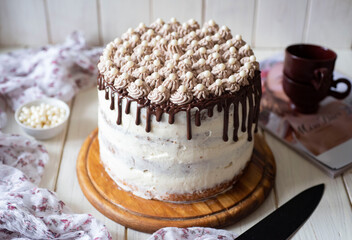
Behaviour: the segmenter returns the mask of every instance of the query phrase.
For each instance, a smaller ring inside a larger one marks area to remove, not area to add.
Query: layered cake
[[[253,149],[253,134],[257,126],[261,91],[259,65],[250,47],[239,35],[233,36],[226,26],[219,27],[212,19],[202,27],[193,19],[181,24],[174,18],[167,23],[160,19],[148,26],[142,23],[135,29],[131,28],[119,38],[108,44],[103,52],[98,65],[99,73],[98,81],[99,113],[98,121],[99,133],[100,158],[107,172],[119,187],[143,198],[170,201],[190,201],[209,197],[224,191],[234,184],[250,160]]]

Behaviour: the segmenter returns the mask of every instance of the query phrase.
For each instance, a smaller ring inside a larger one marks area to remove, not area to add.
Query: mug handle
[[[351,91],[351,82],[348,80],[344,78],[339,78],[341,79],[333,80],[331,86],[336,88],[339,83],[343,83],[346,84],[347,88],[344,92],[339,92],[329,89],[328,95],[329,95],[337,99],[343,99],[347,97]]]

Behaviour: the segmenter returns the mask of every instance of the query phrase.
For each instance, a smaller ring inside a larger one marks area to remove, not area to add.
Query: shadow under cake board
[[[228,191],[206,199],[195,202],[183,203],[174,203],[144,199],[136,196],[119,188],[106,172],[100,160],[99,149],[99,144],[97,134],[99,129],[95,129],[86,139],[81,148],[77,161],[76,169],[79,182],[81,188],[86,197],[93,206],[103,214],[114,221],[125,226],[139,231],[151,233],[163,227],[188,227],[193,226],[214,227],[218,228],[230,225],[238,221],[251,213],[263,203],[273,187],[276,173],[276,167],[274,157],[263,136],[255,135],[255,145],[251,159],[243,174],[233,186]]]

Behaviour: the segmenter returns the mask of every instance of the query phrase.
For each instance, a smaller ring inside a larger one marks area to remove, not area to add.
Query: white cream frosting
[[[143,198],[165,199],[170,194],[184,194],[196,192],[214,187],[226,181],[230,181],[234,176],[240,173],[245,166],[252,153],[253,141],[249,142],[247,132],[238,132],[238,142],[229,141],[223,142],[222,135],[223,113],[215,110],[213,117],[205,119],[199,128],[192,123],[192,140],[187,140],[185,111],[175,115],[175,124],[168,124],[167,115],[162,118],[161,122],[157,122],[152,118],[153,129],[149,134],[145,130],[145,124],[143,120],[139,126],[135,124],[137,103],[132,102],[130,114],[122,114],[122,125],[116,125],[117,110],[109,110],[110,100],[105,100],[104,91],[99,91],[99,114],[98,119],[100,152],[102,161],[108,173],[123,189]],[[233,126],[233,106],[230,106],[229,126]],[[241,126],[242,108],[240,103],[238,111]],[[126,100],[122,99],[122,111],[125,112]],[[141,115],[142,119],[146,117],[146,110],[142,108]],[[229,131],[230,138],[233,132]]]

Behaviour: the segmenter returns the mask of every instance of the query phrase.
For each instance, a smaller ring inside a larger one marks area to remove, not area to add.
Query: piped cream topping
[[[166,102],[169,98],[170,97],[170,93],[169,89],[168,89],[164,86],[163,85],[159,85],[159,86],[155,88],[148,94],[148,98],[152,103],[159,104]]]
[[[220,78],[221,79],[226,78],[230,75],[232,71],[227,69],[225,64],[224,63],[220,63],[213,67],[212,71],[211,72],[216,78]]]
[[[214,83],[209,86],[208,89],[210,92],[211,93],[216,96],[221,96],[225,91],[225,84],[223,84],[223,80],[221,79],[217,79]]]
[[[186,86],[182,85],[177,89],[177,91],[171,95],[170,100],[173,103],[177,105],[187,104],[188,103],[192,101],[193,97],[192,93]]]
[[[172,73],[164,80],[165,81],[161,84],[170,90],[172,92],[176,91],[179,86],[179,80],[177,75],[173,73]]]
[[[132,75],[132,74],[135,69],[136,65],[132,60],[127,62],[122,66],[120,71],[124,73],[128,73],[128,74]]]
[[[128,85],[127,91],[131,97],[138,99],[143,97],[147,96],[150,91],[150,87],[146,84],[146,82],[140,79],[138,79]]]
[[[233,92],[231,93],[237,92],[240,88],[240,83],[238,82],[238,78],[237,74],[235,77],[235,75],[231,75],[227,80],[226,82],[226,86],[225,90],[228,91]]]
[[[145,81],[146,81],[146,82],[151,88],[155,88],[162,84],[162,79],[163,79],[161,75],[157,72],[154,72],[154,73],[148,76]]]
[[[245,57],[249,57],[253,55],[253,51],[252,50],[248,44],[246,44],[240,48],[238,52],[242,58]]]
[[[214,81],[214,75],[208,70],[206,70],[197,75],[198,82],[199,82],[206,86],[207,87],[213,83]]]
[[[201,28],[193,18],[182,24],[173,18],[166,24],[162,19],[158,19],[149,26],[141,22],[135,29],[130,28],[121,38],[117,38],[106,46],[100,59],[98,67],[100,73],[108,83],[113,83],[117,89],[127,91],[130,96],[136,98],[146,97],[155,104],[163,103],[168,100],[175,104],[184,104],[190,102],[193,98],[202,99],[212,96],[219,96],[227,92],[234,93],[242,86],[249,84],[248,79],[253,78],[255,71],[259,70],[259,65],[249,45],[245,43],[240,35],[232,36],[230,29],[225,26],[219,27],[215,21],[210,20]],[[158,91],[165,87],[166,91]]]
[[[128,74],[126,73],[122,73],[122,74],[118,76],[114,83],[114,86],[118,89],[123,89],[127,87],[134,79]]]
[[[208,89],[202,84],[200,83],[196,85],[193,89],[193,95],[198,99],[206,99],[208,97],[209,93]]]

